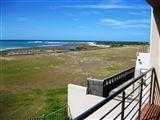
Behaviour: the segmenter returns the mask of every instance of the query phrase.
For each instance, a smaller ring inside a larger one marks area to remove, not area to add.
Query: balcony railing
[[[135,69],[135,67],[131,67],[133,68],[130,68],[112,76],[104,79],[102,80],[98,80],[89,78],[87,81],[87,93],[89,94],[105,97],[109,96],[110,92],[114,89],[118,87],[124,83],[128,81],[132,78],[134,77]]]
[[[154,68],[152,68],[147,71],[139,76],[128,81],[127,84],[125,84],[118,90],[112,94],[110,95],[100,102],[83,113],[74,119],[77,120],[81,120],[86,118],[93,114],[95,112],[113,99],[121,94],[121,101],[116,105],[112,108],[108,110],[106,110],[106,114],[105,114],[99,118],[101,120],[107,118],[107,116],[113,112],[117,115],[112,118],[114,120],[119,119],[123,120],[128,119],[139,119],[141,118],[141,114],[143,110],[146,105],[160,105],[160,90],[157,78],[156,73]],[[132,91],[128,92],[127,89],[128,89],[134,85],[134,84],[138,84]],[[115,112],[115,110],[117,107],[121,107],[121,110],[117,111],[120,113]],[[133,102],[134,104],[134,105],[132,104]],[[129,103],[128,101],[129,98]]]

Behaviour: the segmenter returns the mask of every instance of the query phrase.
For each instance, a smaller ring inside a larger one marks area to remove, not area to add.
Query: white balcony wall
[[[158,78],[160,84],[160,8],[153,8],[152,12],[151,27],[151,32],[150,45],[150,49],[151,57],[150,64],[151,62],[151,67],[153,67],[157,70],[156,71]]]
[[[85,87],[75,85],[71,84],[69,84],[68,87],[68,108],[69,106],[68,112],[68,116],[73,119],[75,118],[101,101],[105,99],[105,98],[93,95],[87,95],[86,92],[87,88]],[[92,114],[88,117],[87,116],[86,120],[97,120],[99,119],[115,106],[120,102],[121,102],[122,98],[120,96],[113,99],[111,100],[107,103]],[[104,118],[104,120],[111,120],[117,116],[121,111],[121,103],[117,108],[112,111],[109,115]],[[138,101],[134,101],[125,111],[125,117],[133,107],[137,102]],[[129,120],[133,115],[138,109],[138,104],[135,108],[127,118]],[[130,100],[126,99],[125,104],[126,106]],[[120,119],[122,117],[120,116],[116,119]],[[138,94],[136,93],[133,95],[135,96]],[[136,115],[135,117],[137,117]]]

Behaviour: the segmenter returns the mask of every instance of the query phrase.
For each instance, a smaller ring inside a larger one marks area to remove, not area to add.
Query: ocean
[[[60,41],[56,40],[58,41],[54,40],[0,40],[0,49],[1,51],[5,50],[14,49],[26,48],[41,47],[56,47],[69,49],[74,46],[64,46],[64,44],[71,42],[83,42],[81,41],[62,40],[58,40]]]

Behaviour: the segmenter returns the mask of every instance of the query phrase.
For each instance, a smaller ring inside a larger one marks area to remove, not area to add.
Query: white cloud
[[[17,17],[17,20],[21,22],[30,21],[30,18],[22,16],[21,17]]]
[[[75,21],[79,21],[79,19],[77,18],[72,19]]]
[[[139,11],[137,12],[132,11],[128,12],[130,15],[143,16],[148,16],[149,15],[148,12],[144,11]]]
[[[118,3],[123,2],[125,1],[119,0],[109,0],[110,3]]]
[[[115,26],[113,27],[117,26],[115,27],[128,28],[139,28],[137,27],[144,28],[149,27],[149,20],[143,19],[129,20],[124,20],[110,19],[102,19],[100,20],[102,24],[103,23],[104,25]]]
[[[75,6],[67,6],[65,7],[78,8],[83,8],[96,9],[109,9],[122,8],[131,8],[127,6],[113,5],[77,5]]]
[[[100,11],[93,10],[91,11],[85,11],[81,12],[81,14],[86,15],[96,15],[100,14]]]
[[[80,16],[71,12],[66,12],[68,13],[64,13],[65,15],[75,17]]]
[[[101,22],[102,22],[109,25],[117,25],[115,26],[119,25],[123,25],[124,23],[125,22],[113,19],[102,19]]]
[[[87,29],[89,27],[87,26],[79,26],[80,29]]]
[[[133,4],[135,5],[131,4],[133,5],[127,5],[113,4],[100,4],[96,5],[80,5],[70,6],[66,6],[64,7],[73,8],[81,8],[85,9],[83,8],[92,9],[148,9],[148,7],[144,5],[139,5]]]
[[[50,11],[51,10],[54,10],[56,8],[53,6],[49,6]]]

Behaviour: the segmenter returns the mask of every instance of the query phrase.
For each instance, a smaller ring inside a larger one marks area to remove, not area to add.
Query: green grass
[[[67,85],[70,83],[78,84],[84,81],[89,77],[97,78],[102,79],[109,76],[135,65],[136,55],[136,51],[145,51],[144,46],[127,46],[127,47],[96,50],[76,52],[72,52],[61,54],[57,54],[56,56],[52,55],[18,56],[14,56],[11,61],[1,60],[0,65],[1,65],[0,70],[1,75],[0,82],[0,117],[1,120],[21,120],[34,115],[40,116],[41,114],[45,113],[47,114],[58,109],[63,106],[67,104]]]
[[[113,73],[117,73],[121,71],[121,68],[118,66],[109,66],[111,67],[107,67],[97,72],[96,74],[98,77],[105,78],[107,76],[113,75]]]
[[[42,58],[44,57],[30,57],[32,58],[27,58],[17,59],[16,61],[6,62],[5,61],[2,63],[3,65],[4,66],[0,67],[0,71],[2,74],[3,79],[2,80],[3,84],[7,84],[12,82],[12,79],[15,83],[15,79],[23,79],[23,82],[26,77],[28,82],[28,80],[32,81],[33,80],[39,79],[37,75],[37,73],[43,71],[43,69],[44,69],[51,65],[54,66],[60,65],[61,61],[56,60],[50,61],[52,60],[48,57]],[[30,78],[32,79],[28,79],[29,78]]]
[[[1,119],[6,120],[15,119],[22,119],[33,116],[41,116],[43,113],[48,114],[59,109],[65,105],[66,105],[67,99],[67,89],[65,88],[61,88],[57,89],[47,89],[45,90],[37,89],[26,92],[24,92],[16,94],[10,94],[3,96],[1,100],[0,99],[1,107],[6,109],[5,113],[1,117]],[[18,115],[18,118],[17,117]]]

